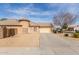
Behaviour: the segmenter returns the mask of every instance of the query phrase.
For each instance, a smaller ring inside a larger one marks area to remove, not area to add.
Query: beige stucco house
[[[14,20],[11,19],[9,20],[0,21],[0,38],[14,36],[12,35],[19,34],[23,34],[36,32],[41,33],[51,33],[52,27],[51,23],[36,23],[29,21],[31,20],[24,19],[16,20],[12,19]]]

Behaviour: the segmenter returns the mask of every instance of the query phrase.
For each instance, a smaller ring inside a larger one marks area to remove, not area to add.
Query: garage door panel
[[[51,33],[51,28],[40,28],[40,33]]]

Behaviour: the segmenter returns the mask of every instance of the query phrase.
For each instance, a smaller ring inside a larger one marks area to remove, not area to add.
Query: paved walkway
[[[29,55],[27,54],[36,55],[50,55],[48,54],[53,55],[74,55],[79,54],[79,41],[76,41],[71,39],[67,39],[59,36],[55,34],[50,34],[52,33],[48,34],[40,34],[40,47],[38,48],[31,48],[27,47],[29,48],[23,47],[18,48],[20,47],[13,48],[15,47],[9,48],[11,47],[7,48],[9,47],[5,48],[0,48],[0,54],[23,54],[27,55],[25,54]]]

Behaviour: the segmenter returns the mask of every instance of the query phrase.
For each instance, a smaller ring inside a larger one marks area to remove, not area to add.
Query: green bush
[[[53,30],[53,33],[63,33],[63,30],[59,28],[57,28]]]
[[[67,29],[68,27],[68,26],[65,22],[64,25],[63,24],[62,29]]]
[[[61,29],[57,32],[62,33],[63,33],[63,30]]]
[[[53,30],[53,33],[57,33],[57,31],[55,30]]]
[[[74,32],[73,37],[78,38],[79,38],[79,33],[75,33]]]
[[[79,33],[79,30],[75,30],[76,33]]]

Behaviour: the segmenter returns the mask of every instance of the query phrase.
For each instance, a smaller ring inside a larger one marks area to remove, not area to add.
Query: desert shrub
[[[65,37],[66,35],[66,37],[70,35],[66,34],[64,34]]]
[[[78,38],[79,38],[79,33],[73,33],[73,37]]]
[[[69,26],[65,23],[62,27],[62,29],[67,29],[68,27]]]
[[[61,29],[57,32],[62,33],[63,33],[63,30]]]
[[[76,33],[79,33],[79,30],[75,30]]]
[[[53,33],[57,33],[57,31],[55,30],[53,30]]]

